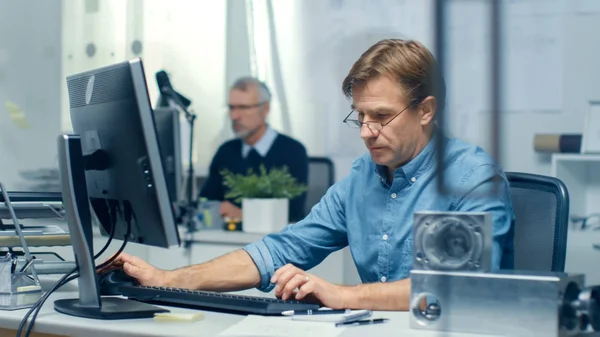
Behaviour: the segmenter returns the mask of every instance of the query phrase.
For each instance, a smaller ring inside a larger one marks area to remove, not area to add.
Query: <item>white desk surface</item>
[[[193,234],[193,239],[198,243],[220,244],[243,245],[261,240],[266,234],[253,233],[249,233],[238,231],[232,231],[230,232],[222,230],[218,230],[200,230]],[[180,229],[180,236],[183,240],[189,238],[184,231]]]
[[[120,320],[102,321],[69,316],[54,311],[53,304],[55,299],[77,297],[76,285],[68,285],[49,298],[36,319],[35,332],[59,335],[94,337],[121,336],[215,336],[230,326],[242,320],[246,316],[203,311],[205,319],[195,322],[156,322],[152,319]],[[409,317],[407,312],[375,312],[372,318],[389,318],[390,322],[366,326],[347,327],[342,333],[340,337],[365,337],[365,333],[371,336],[395,336],[437,337],[442,336],[457,337],[466,336],[471,337],[476,335],[468,334],[460,334],[430,331],[416,330],[409,329]],[[16,330],[27,309],[12,311],[0,311],[0,327]],[[193,310],[173,307],[168,308],[173,312],[190,312]]]

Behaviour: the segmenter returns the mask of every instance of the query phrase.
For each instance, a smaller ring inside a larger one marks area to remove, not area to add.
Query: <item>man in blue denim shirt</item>
[[[159,270],[134,257],[124,254],[117,260],[127,273],[135,277],[144,285],[163,285],[175,287],[224,291],[255,287],[267,291],[275,288],[275,294],[284,299],[315,299],[330,308],[360,308],[378,310],[408,310],[410,295],[410,271],[412,267],[412,225],[414,212],[425,210],[491,212],[493,217],[492,269],[512,268],[513,254],[512,227],[513,211],[506,177],[490,156],[478,147],[456,140],[442,139],[445,145],[444,159],[446,183],[450,194],[438,193],[436,173],[436,142],[435,113],[442,110],[445,99],[445,88],[431,52],[418,42],[398,40],[382,40],[367,50],[353,66],[343,84],[344,93],[352,100],[352,111],[343,121],[351,127],[357,128],[369,151],[355,161],[349,175],[331,187],[319,204],[315,206],[306,218],[276,234],[267,235],[260,241],[206,263],[170,271]],[[331,253],[348,245],[363,283],[357,286],[334,285],[304,271],[316,266]],[[493,188],[499,183],[499,191]]]

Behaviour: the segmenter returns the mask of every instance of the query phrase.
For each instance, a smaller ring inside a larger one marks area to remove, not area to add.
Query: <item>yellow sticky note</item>
[[[171,322],[194,322],[202,320],[204,318],[204,314],[200,313],[173,313],[169,312],[167,313],[157,313],[153,316],[155,321]]]
[[[5,105],[6,109],[10,118],[16,126],[17,126],[22,129],[26,129],[29,128],[29,124],[26,117],[25,113],[14,103],[6,100]]]
[[[41,291],[41,287],[39,286],[34,285],[30,286],[25,286],[17,287],[17,291],[18,293],[22,292],[37,291]]]

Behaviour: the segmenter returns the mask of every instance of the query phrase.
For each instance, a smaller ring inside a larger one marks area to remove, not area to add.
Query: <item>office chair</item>
[[[544,271],[564,271],[565,265],[568,226],[569,220],[569,196],[565,184],[557,178],[527,173],[507,172],[506,175],[510,185],[510,191],[514,207],[515,216],[514,237],[514,246],[515,270]]]
[[[309,170],[307,192],[305,210],[305,214],[308,214],[314,205],[317,204],[327,191],[329,187],[333,185],[335,181],[334,174],[334,164],[329,158],[323,157],[309,157]]]

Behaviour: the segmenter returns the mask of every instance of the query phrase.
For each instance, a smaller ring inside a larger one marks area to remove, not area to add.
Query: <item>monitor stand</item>
[[[54,310],[69,315],[95,319],[120,319],[151,318],[156,313],[169,312],[169,310],[152,305],[132,300],[116,297],[109,297],[101,298],[98,285],[93,255],[93,237],[91,221],[91,215],[88,198],[84,167],[84,159],[81,146],[81,138],[77,135],[60,135],[58,139],[58,149],[60,174],[63,202],[74,252],[80,276],[78,282],[79,298],[67,299],[59,299],[54,302]]]

